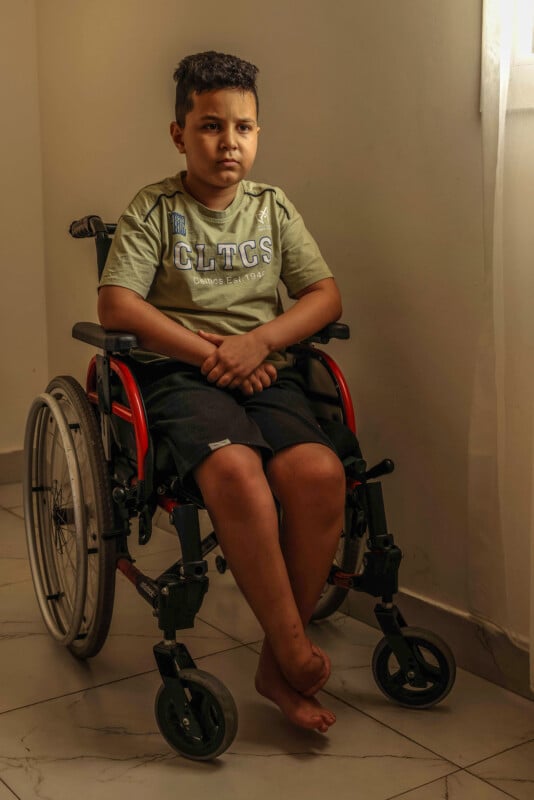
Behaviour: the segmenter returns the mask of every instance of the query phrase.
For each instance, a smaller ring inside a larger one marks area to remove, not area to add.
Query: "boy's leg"
[[[281,544],[295,600],[304,624],[309,622],[329,572],[344,526],[346,480],[343,466],[335,453],[324,445],[316,443],[303,443],[282,450],[268,462],[267,475],[271,489],[283,509],[281,537]]]
[[[252,448],[237,444],[223,447],[209,455],[193,472],[199,486],[222,548],[236,581],[262,626],[281,670],[295,691],[314,692],[327,680],[329,667],[321,652],[313,646],[304,631],[301,613],[295,601],[285,561],[280,548],[278,516],[273,496],[265,475],[260,455]]]
[[[281,545],[296,604],[304,626],[309,621],[331,566],[344,522],[345,486],[344,470],[337,456],[323,444],[307,443],[294,446],[281,451],[269,461],[267,472],[270,485],[283,510]],[[263,646],[255,684],[259,691],[281,705],[295,702],[278,668],[276,657],[267,638]],[[326,727],[334,722],[335,717],[324,718]]]

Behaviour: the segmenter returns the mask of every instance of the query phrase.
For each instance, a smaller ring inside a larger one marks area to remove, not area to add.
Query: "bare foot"
[[[304,696],[291,687],[282,674],[278,666],[270,654],[264,649],[261,656],[255,680],[256,689],[263,696],[275,703],[290,721],[300,727],[326,733],[331,725],[336,721],[335,715],[330,711],[322,706],[316,698]]]
[[[322,688],[329,678],[331,670],[331,663],[329,658],[321,648],[310,642],[310,648],[308,658],[303,661],[295,662],[290,663],[286,668],[281,669],[289,685],[297,692],[306,697],[312,697]]]

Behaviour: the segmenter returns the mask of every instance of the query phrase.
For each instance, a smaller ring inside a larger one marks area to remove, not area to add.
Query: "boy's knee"
[[[266,484],[260,455],[255,449],[242,445],[228,445],[216,451],[207,457],[193,473],[206,501],[211,496],[220,497],[223,492],[227,497],[236,493],[245,498],[248,493],[258,489],[258,484]]]
[[[344,498],[346,481],[343,465],[335,453],[325,446],[319,445],[301,445],[287,451],[285,459],[281,451],[278,462],[274,459],[270,466],[269,475],[272,485],[278,495],[293,491],[301,497],[305,495],[313,497],[324,496]]]

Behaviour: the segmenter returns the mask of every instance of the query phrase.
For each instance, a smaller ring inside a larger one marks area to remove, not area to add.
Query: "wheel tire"
[[[202,739],[194,738],[182,725],[171,691],[164,686],[160,687],[155,700],[155,715],[161,733],[171,748],[183,756],[195,760],[208,760],[216,758],[228,748],[234,739],[237,731],[238,715],[236,706],[232,696],[228,690],[219,680],[209,673],[195,669],[184,669],[179,672],[179,678],[185,689],[189,705],[202,731]]]
[[[455,659],[447,644],[432,632],[414,627],[403,627],[402,636],[410,642],[415,657],[427,680],[426,687],[416,687],[411,685],[407,676],[402,673],[397,660],[386,637],[380,641],[374,651],[372,662],[373,675],[378,686],[385,695],[402,706],[421,709],[428,708],[440,702],[448,695],[455,681],[456,670]]]
[[[57,377],[51,381],[45,393],[36,398],[30,410],[26,430],[25,453],[24,505],[28,548],[35,591],[44,621],[53,637],[81,659],[96,655],[106,640],[112,615],[115,583],[115,551],[113,541],[102,536],[113,529],[113,516],[108,474],[95,413],[79,383],[71,377]]]
[[[365,546],[364,537],[356,537],[348,535],[351,528],[352,509],[346,507],[345,520],[345,530],[342,534],[334,559],[334,565],[338,566],[342,571],[349,573],[357,572],[363,557]],[[345,588],[326,583],[312,615],[311,620],[316,621],[327,618],[337,611],[344,601],[349,590]]]

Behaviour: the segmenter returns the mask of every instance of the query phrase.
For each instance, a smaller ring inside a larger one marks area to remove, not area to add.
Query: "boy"
[[[293,723],[325,733],[335,720],[333,713],[319,704],[315,695],[329,677],[330,661],[304,632],[327,576],[343,525],[345,485],[343,467],[314,418],[284,349],[338,318],[342,309],[335,281],[297,211],[278,188],[245,180],[255,160],[259,132],[255,66],[232,56],[209,52],[183,58],[176,71],[176,121],[171,123],[171,136],[179,152],[185,155],[187,171],[141,190],[120,219],[99,290],[99,317],[105,328],[135,332],[143,348],[163,356],[136,368],[154,438],[167,442],[184,485],[194,481],[199,488],[231,571],[266,634],[256,677],[256,690],[276,704]],[[284,313],[277,288],[280,278],[296,303]],[[282,509],[281,527],[274,497]]]

